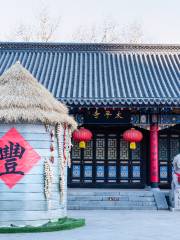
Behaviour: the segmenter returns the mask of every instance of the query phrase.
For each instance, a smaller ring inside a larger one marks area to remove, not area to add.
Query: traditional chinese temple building
[[[114,188],[143,188],[147,186],[165,188],[169,188],[171,183],[172,163],[173,157],[180,152],[180,45],[174,45],[93,44],[67,44],[45,43],[0,43],[0,75],[13,64],[18,61],[42,84],[60,101],[68,105],[71,113],[76,119],[80,125],[90,130],[93,134],[93,139],[87,143],[87,147],[83,151],[79,147],[75,142],[72,153],[72,166],[69,172],[69,187]],[[129,145],[122,137],[123,132],[133,127],[137,129],[143,134],[143,139],[133,151],[129,149]]]

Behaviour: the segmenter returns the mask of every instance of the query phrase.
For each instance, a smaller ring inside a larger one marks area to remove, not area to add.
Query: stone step
[[[105,207],[106,206],[156,206],[155,202],[142,202],[136,201],[138,202],[132,201],[68,201],[68,205],[70,206],[74,205],[85,206],[93,206],[91,207],[101,206]]]
[[[76,205],[72,206],[68,206],[68,209],[71,210],[157,210],[157,207],[155,206],[106,206],[104,207],[100,206],[96,206],[96,208],[93,206],[83,206]]]
[[[150,191],[128,191],[130,192],[126,191],[114,191],[110,192],[106,191],[102,192],[104,191],[95,192],[87,191],[82,192],[84,191],[69,191],[68,194],[68,196],[120,196],[118,195],[123,196],[143,196],[141,197],[148,196],[153,196],[153,193]]]
[[[125,190],[110,190],[112,191],[102,189],[98,190],[80,189],[82,190],[75,189],[68,191],[68,209],[75,210],[94,210],[98,209],[127,210],[163,210],[168,209],[168,207],[164,193],[159,190],[148,191],[144,190],[129,190],[131,191]]]
[[[115,196],[73,196],[69,195],[68,198],[68,200],[73,201],[87,201],[85,200],[92,201],[114,201],[112,200],[117,201],[141,201],[145,202],[147,201],[149,202],[154,201],[154,197],[152,196],[136,196],[128,195],[130,196],[126,195],[122,196],[121,195]]]

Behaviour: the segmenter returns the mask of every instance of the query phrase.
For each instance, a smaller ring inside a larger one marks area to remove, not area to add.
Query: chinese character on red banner
[[[20,134],[15,128],[11,128],[0,140],[0,179],[5,182],[6,185],[10,188],[14,187],[18,181],[20,181],[25,174],[40,160],[40,157],[34,150],[30,145]]]

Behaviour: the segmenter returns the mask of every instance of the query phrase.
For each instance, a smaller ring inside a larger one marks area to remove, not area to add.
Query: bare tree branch
[[[39,14],[38,15],[35,20],[35,24],[19,24],[10,37],[7,38],[12,39],[15,41],[23,41],[27,42],[32,41],[36,41],[47,42],[53,39],[54,38],[56,33],[59,28],[60,24],[60,17],[54,19],[50,17],[47,7],[43,7]]]
[[[46,42],[50,41],[55,35],[55,34],[59,27],[60,23],[60,17],[56,18],[57,19],[52,19],[49,15],[48,11],[46,7],[44,7],[40,13],[37,20],[38,24],[36,34],[37,40],[41,41]]]
[[[15,39],[19,41],[23,41],[27,42],[31,41],[31,40],[33,36],[31,28],[31,26],[27,26],[23,24],[20,24],[17,28],[15,32],[14,33],[13,40]]]
[[[98,42],[98,38],[97,27],[94,25],[90,27],[89,28],[81,26],[73,33],[72,38],[72,39],[82,43],[89,42],[93,43]]]
[[[124,27],[123,27],[122,31],[123,41],[127,43],[141,43],[143,39],[143,33],[141,25],[136,22],[134,22],[130,24]]]
[[[118,42],[120,39],[119,31],[119,27],[117,23],[111,20],[112,21],[109,21],[105,20],[101,28],[101,42],[107,43],[111,43]]]
[[[142,41],[143,34],[141,25],[140,25],[135,22],[126,26],[122,28],[120,28],[119,24],[111,20],[105,20],[101,25],[88,27],[90,28],[81,26],[80,28],[75,31],[72,37],[73,40],[79,42],[87,42],[114,43],[122,42],[127,43],[141,43]]]

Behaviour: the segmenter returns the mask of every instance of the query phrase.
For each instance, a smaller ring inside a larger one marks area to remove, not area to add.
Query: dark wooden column
[[[158,188],[159,184],[159,169],[158,152],[158,124],[156,123],[152,123],[150,127],[150,179],[151,187],[154,188]]]

